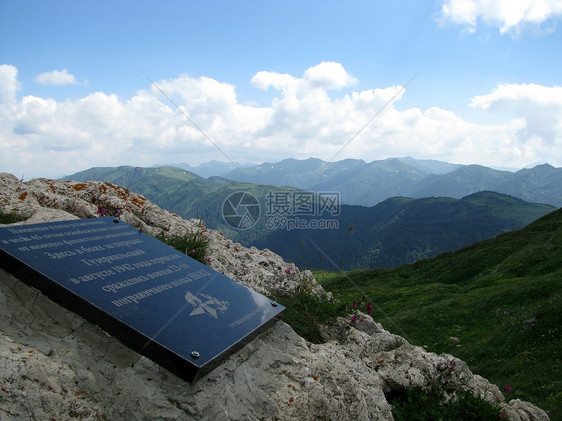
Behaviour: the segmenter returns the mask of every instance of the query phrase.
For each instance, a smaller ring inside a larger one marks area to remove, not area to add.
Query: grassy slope
[[[426,346],[428,350],[439,353],[446,352],[465,360],[474,372],[501,386],[508,384],[513,388],[512,397],[531,401],[549,412],[551,419],[562,419],[562,210],[557,210],[541,218],[527,227],[462,249],[391,270],[361,270],[344,273],[316,272],[318,280],[344,302],[360,301],[363,297],[375,305],[374,317],[392,332],[402,335],[415,344]],[[536,320],[529,329],[524,329],[524,322],[532,318]],[[451,341],[451,337],[460,338],[458,343]]]

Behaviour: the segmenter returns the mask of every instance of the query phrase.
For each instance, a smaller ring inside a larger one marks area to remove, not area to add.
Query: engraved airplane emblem
[[[217,310],[223,314],[228,308],[230,304],[226,301],[221,301],[211,296],[204,294],[198,294],[202,297],[207,299],[204,301],[190,292],[188,290],[185,295],[185,300],[195,307],[189,316],[192,316],[202,314],[207,314],[211,316],[216,319],[218,319],[218,315]]]

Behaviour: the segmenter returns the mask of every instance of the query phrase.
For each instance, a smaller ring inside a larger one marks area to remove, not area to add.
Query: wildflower
[[[121,218],[122,211],[121,209],[117,209],[115,213],[114,220],[113,218],[114,223],[118,223],[120,220],[120,216]]]
[[[500,413],[499,416],[499,418],[504,419],[508,418],[507,417],[504,413]]]
[[[211,262],[211,258],[209,257],[205,258],[205,259],[209,264]]]
[[[353,309],[357,309],[358,305],[356,301],[354,301],[353,304]]]
[[[370,302],[366,304],[366,310],[367,314],[371,314],[373,310],[373,307],[371,303]]]
[[[351,322],[352,324],[356,322],[358,318],[358,316],[357,315],[353,315],[350,320],[350,324]]]
[[[99,205],[97,210],[96,213],[100,216],[102,217],[106,215],[107,211],[102,205]]]
[[[506,384],[504,387],[505,392],[509,394],[510,393],[511,393],[513,389],[512,388],[510,385]]]
[[[189,254],[195,255],[196,251],[197,250],[194,249],[190,250]]]
[[[288,268],[286,269],[285,270],[286,275],[287,274],[291,274],[291,270],[292,269]]]

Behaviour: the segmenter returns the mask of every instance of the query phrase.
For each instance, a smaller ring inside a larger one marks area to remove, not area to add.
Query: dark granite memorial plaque
[[[123,222],[115,222],[113,218],[99,218],[59,222],[0,227],[0,250],[1,266],[20,280],[39,290],[56,302],[96,324],[128,346],[153,360],[177,375],[189,381],[194,381],[215,367],[229,353],[274,321],[284,308],[266,297],[234,281]]]

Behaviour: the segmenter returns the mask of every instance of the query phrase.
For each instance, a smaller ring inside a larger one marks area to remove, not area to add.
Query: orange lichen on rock
[[[21,201],[25,200],[28,194],[28,192],[26,191],[24,192],[20,195],[18,196],[19,200],[23,200]]]
[[[72,184],[72,188],[76,191],[80,191],[84,189],[87,185],[86,183],[77,183],[73,185]]]
[[[130,202],[139,207],[143,207],[146,203],[146,199],[144,197],[140,196],[138,197],[133,197],[130,201]]]
[[[132,193],[129,190],[125,188],[108,182],[104,182],[104,184],[112,189],[120,198],[125,199]]]
[[[144,196],[133,193],[129,190],[121,186],[115,185],[111,183],[107,182],[103,182],[99,188],[100,194],[107,193],[110,188],[117,197],[139,208],[144,207],[148,201]]]

